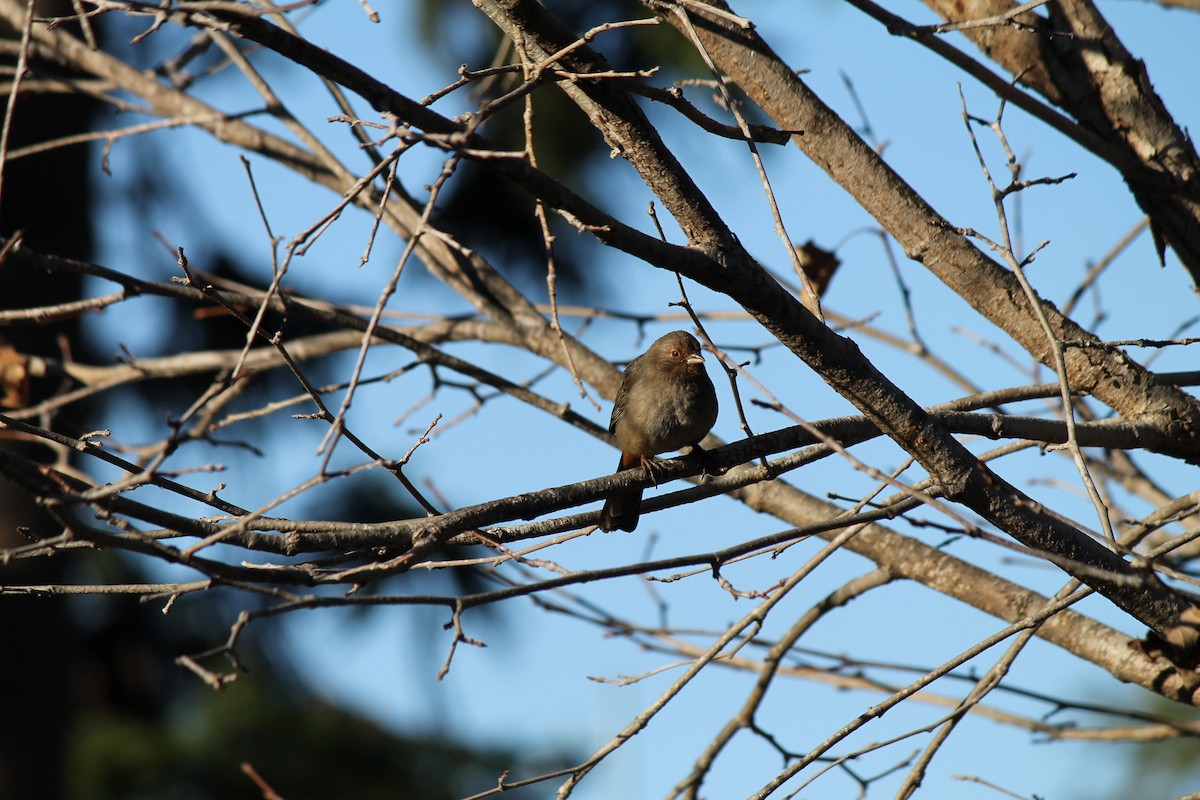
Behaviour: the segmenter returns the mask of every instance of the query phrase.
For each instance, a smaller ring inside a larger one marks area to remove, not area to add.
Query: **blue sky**
[[[449,643],[443,610],[383,609],[361,623],[332,610],[261,624],[282,625],[312,686],[398,729],[443,732],[480,744],[517,743],[531,750],[566,745],[586,754],[603,744],[669,685],[679,667],[623,688],[588,679],[641,674],[673,662],[592,626],[519,600],[502,607],[499,622],[467,614],[467,635],[488,641],[488,649],[460,647],[446,680],[434,679]],[[997,99],[918,45],[891,36],[849,6],[836,2],[759,2],[736,5],[821,97],[854,124],[860,123],[844,80],[851,80],[890,163],[953,224],[996,233],[995,214],[963,123],[958,81],[972,114],[990,119]],[[1035,188],[1021,195],[1020,229],[1026,248],[1051,240],[1028,272],[1039,292],[1061,305],[1085,271],[1139,221],[1139,211],[1112,169],[1011,108],[1004,128],[1029,177],[1079,173],[1063,186]],[[616,460],[611,449],[510,400],[501,400],[422,447],[413,464],[455,506],[606,474]],[[794,147],[762,149],[791,239],[837,249],[843,264],[825,301],[829,309],[903,335],[906,319],[872,219]],[[951,739],[928,775],[922,797],[990,797],[991,790],[953,780],[951,774],[980,775],[1019,793],[1059,798],[1104,796],[1128,768],[1121,746],[1037,743],[1026,731],[972,718]],[[1005,625],[917,586],[893,584],[824,620],[801,643],[816,650],[932,668]],[[663,796],[687,772],[694,757],[742,701],[753,677],[711,667],[639,736],[607,760],[575,794],[580,799]],[[723,498],[645,518],[634,536],[594,534],[540,555],[574,570],[713,549],[784,527]],[[380,8],[383,24],[369,25],[353,2],[322,6],[301,28],[312,39],[416,98],[452,81],[459,63],[420,46],[408,6]],[[701,135],[666,109],[650,108],[666,139],[752,253],[785,276],[791,272],[745,147]],[[900,261],[921,329],[934,350],[988,388],[1032,382],[1028,359],[919,266]],[[1155,86],[1181,125],[1200,123],[1200,16],[1145,3],[1111,2],[1100,6],[1130,50],[1145,60]],[[1111,268],[1104,282],[1102,336],[1168,338],[1196,314],[1195,295],[1173,255],[1161,269],[1144,234]],[[198,134],[171,132],[168,171],[236,249],[260,257],[267,282],[269,251],[237,153]],[[293,269],[294,285],[320,296],[371,304],[403,247],[384,231],[367,266],[356,267],[371,222],[364,213],[349,211]],[[618,615],[652,625],[666,601],[672,625],[718,631],[751,609],[703,576],[650,586],[633,577],[573,592]],[[790,747],[804,752],[882,697],[781,678],[772,690],[762,721]],[[360,396],[350,420],[380,451],[401,455],[437,412],[449,421],[470,405],[463,395],[444,394],[398,427],[391,421],[429,389],[415,374]],[[190,456],[228,463],[229,499],[252,507],[307,478],[316,467],[317,422],[296,422],[294,435],[273,444],[272,470],[232,452]],[[1035,642],[1015,665],[1012,684],[1078,700],[1143,702],[1145,696],[1046,644]],[[612,251],[590,247],[591,264],[619,288],[605,303],[621,311],[655,315],[679,298],[674,277]],[[287,237],[311,224],[337,200],[273,165],[252,157],[262,200],[276,232]],[[810,420],[851,413],[852,407],[778,347],[752,369],[783,401]],[[1020,487],[1092,525],[1095,520],[1067,459],[1028,454],[1007,461],[1001,472]],[[101,218],[104,262],[117,267],[155,231],[200,253],[184,209],[161,209],[155,219]],[[706,784],[710,798],[745,796],[773,776],[780,758],[743,732]],[[949,400],[961,392],[926,366],[877,342],[850,334],[888,375],[922,404]],[[366,165],[337,126],[323,121],[334,110],[313,83],[283,77],[278,65],[265,69],[291,107],[358,170]],[[589,177],[589,188],[614,214],[649,231],[648,192],[626,164],[613,163]],[[844,552],[825,564],[776,610],[766,634],[778,634],[817,599],[872,565]],[[1035,563],[1006,564],[1006,552],[964,541],[953,552],[1040,591],[1055,592],[1064,576]],[[875,484],[836,458],[788,477],[811,494],[864,495]],[[630,359],[654,336],[682,323],[649,328],[643,341],[628,323],[604,322],[591,327],[584,341],[616,362]],[[795,570],[821,546],[809,541],[776,560],[730,568],[725,575],[743,588],[764,588]],[[404,278],[390,310],[462,312],[464,304],[436,282]],[[907,702],[833,752],[887,738],[938,718],[938,708]],[[541,368],[528,357],[492,346],[447,347],[500,373],[529,377]],[[762,345],[769,336],[750,321],[726,321],[709,327],[719,345]],[[401,161],[404,184],[415,191],[436,177],[441,158],[422,150]],[[606,425],[610,406],[596,411],[579,399],[566,376],[555,374],[537,388]],[[99,322],[94,333],[148,352],[162,346],[151,333]],[[855,766],[863,774],[882,772],[928,740],[919,737]],[[1155,475],[1173,495],[1195,488],[1195,470],[1165,464]],[[1136,637],[1140,627],[1100,600],[1087,600],[1080,608]],[[835,771],[801,797],[854,797],[855,785]],[[904,461],[898,449],[880,441],[854,451],[883,470]],[[723,412],[714,432],[728,440],[740,437],[727,385],[717,381]],[[226,109],[255,105],[227,76],[210,90]],[[726,299],[689,286],[692,303],[705,312],[734,310]],[[156,436],[147,420],[124,419],[117,434],[138,441]],[[174,268],[166,256],[135,265],[142,276],[165,280]],[[1157,369],[1185,369],[1195,362],[1182,347],[1161,354]],[[789,424],[769,411],[747,408],[756,433]],[[1000,151],[990,133],[976,131],[998,179],[1004,176]],[[367,371],[393,368],[408,358],[391,347],[372,357]],[[118,143],[111,158],[116,175],[138,150]],[[319,500],[306,496],[284,510],[319,515]],[[943,535],[896,524],[896,530],[936,544]],[[1003,705],[1038,717],[1047,708],[1006,698]],[[978,342],[980,336],[1019,358],[1014,366]],[[920,5],[893,8],[916,22],[930,21]],[[973,663],[982,672],[1000,653],[996,648]],[[1093,307],[1086,302],[1075,318],[1090,327]],[[437,107],[449,115],[462,109],[453,96]],[[1122,495],[1134,516],[1150,510]],[[962,694],[964,685],[933,688]]]

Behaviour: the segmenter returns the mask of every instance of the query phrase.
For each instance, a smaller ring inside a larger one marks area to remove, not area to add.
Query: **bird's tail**
[[[642,493],[641,487],[612,495],[605,501],[599,523],[601,530],[608,532],[619,529],[630,532],[634,531],[639,521]],[[622,452],[617,472],[637,466],[642,462],[637,456]]]

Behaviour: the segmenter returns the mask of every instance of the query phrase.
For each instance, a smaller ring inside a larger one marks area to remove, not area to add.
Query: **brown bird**
[[[705,369],[698,341],[686,331],[673,331],[656,340],[646,352],[627,365],[616,398],[609,427],[622,451],[617,472],[641,465],[653,474],[653,455],[690,446],[698,450],[699,443],[716,422],[718,405],[714,387]],[[599,527],[606,532],[618,529],[633,532],[639,520],[642,488],[635,488],[609,497],[604,504]]]

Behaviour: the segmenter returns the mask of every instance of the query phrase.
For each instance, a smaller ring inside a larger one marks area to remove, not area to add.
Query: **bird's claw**
[[[640,465],[647,473],[652,481],[653,485],[657,488],[658,484],[658,476],[660,472],[660,468],[658,464],[652,457],[646,456],[641,456],[640,461]]]
[[[726,474],[729,468],[714,464],[707,451],[702,448],[698,445],[694,445],[689,453],[689,457],[694,458],[698,463],[704,475],[715,477]]]

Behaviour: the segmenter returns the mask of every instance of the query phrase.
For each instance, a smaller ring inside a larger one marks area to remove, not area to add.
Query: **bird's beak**
[[[692,365],[700,364],[704,363],[704,357],[699,353],[695,353],[688,356],[685,363]]]

